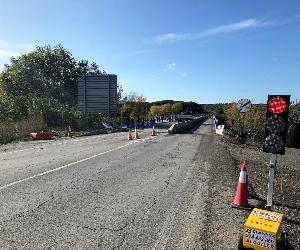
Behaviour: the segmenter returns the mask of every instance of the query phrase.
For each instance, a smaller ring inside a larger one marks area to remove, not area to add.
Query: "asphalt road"
[[[168,135],[165,130],[159,130],[157,136],[151,137],[151,130],[144,130],[141,134],[141,140],[127,141],[127,133],[119,133],[53,141],[19,143],[0,147],[0,248],[51,249],[172,249],[201,248],[201,238],[204,234],[204,201],[208,199],[209,181],[207,170],[209,162],[207,160],[213,146],[212,121],[207,119],[197,130],[177,135]]]

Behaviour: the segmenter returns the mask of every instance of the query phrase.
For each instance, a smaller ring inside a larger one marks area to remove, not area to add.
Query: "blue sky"
[[[123,84],[126,92],[135,91],[146,96],[151,101],[166,99],[193,101],[204,103],[231,102],[245,97],[255,102],[266,102],[268,94],[292,94],[292,100],[300,99],[300,1],[264,0],[209,0],[205,1],[195,0],[94,0],[79,1],[37,0],[1,0],[0,31],[0,71],[3,64],[9,61],[9,57],[32,50],[36,44],[49,44],[54,45],[60,43],[78,59],[86,59],[97,62],[101,69],[117,74],[119,82]]]

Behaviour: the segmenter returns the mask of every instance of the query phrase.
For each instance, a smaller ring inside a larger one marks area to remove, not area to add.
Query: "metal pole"
[[[273,205],[273,197],[274,187],[275,171],[276,173],[277,154],[272,154],[270,160],[269,178],[268,188],[267,203],[266,208],[267,210],[271,210]]]

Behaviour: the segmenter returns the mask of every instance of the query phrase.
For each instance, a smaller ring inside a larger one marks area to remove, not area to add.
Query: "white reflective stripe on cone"
[[[240,172],[239,181],[241,183],[246,183],[246,171],[242,171]]]

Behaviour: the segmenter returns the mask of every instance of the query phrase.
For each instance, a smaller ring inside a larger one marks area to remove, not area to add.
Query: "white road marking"
[[[70,139],[63,139],[63,141],[59,142],[56,141],[48,143],[46,142],[42,143],[42,141],[40,146],[31,147],[31,148],[20,149],[12,151],[5,152],[0,152],[0,155],[11,154],[17,153],[25,151],[40,149],[44,146],[43,144],[51,146],[53,146],[67,144],[72,142],[87,141],[91,139],[91,137],[90,138],[74,139],[68,138]],[[102,135],[101,133],[101,135],[97,135],[97,136],[92,138],[93,139],[94,139]]]
[[[12,186],[28,181],[36,178],[42,176],[55,172],[56,172],[62,169],[76,165],[76,164],[84,162],[100,156],[117,150],[128,146],[132,144],[134,144],[140,141],[142,142],[144,140],[135,140],[135,141],[128,143],[127,143],[124,145],[111,149],[104,152],[99,153],[83,159],[73,162],[67,164],[60,167],[43,172],[26,178],[16,181],[13,182],[0,187],[0,190],[3,190]],[[144,138],[147,139],[149,138]]]

